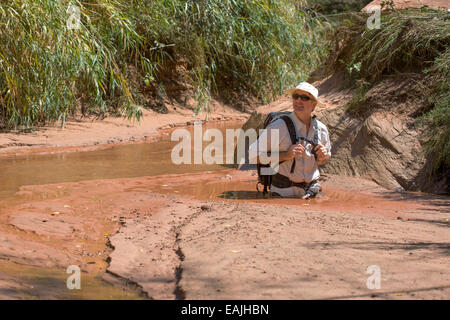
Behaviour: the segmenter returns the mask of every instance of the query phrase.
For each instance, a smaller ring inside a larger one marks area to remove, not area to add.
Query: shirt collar
[[[308,135],[308,132],[306,132],[307,128],[305,124],[299,119],[298,118],[295,114],[295,112],[291,112],[290,116],[294,123],[296,128],[297,128],[297,136],[299,136],[299,132],[305,132],[306,136]],[[312,118],[311,121],[310,128],[312,125]]]

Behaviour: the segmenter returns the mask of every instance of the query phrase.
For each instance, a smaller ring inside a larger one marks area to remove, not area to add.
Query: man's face
[[[299,115],[302,115],[307,117],[311,115],[312,112],[317,104],[317,100],[316,102],[313,97],[310,93],[301,90],[297,90],[292,94],[293,106],[294,112]],[[306,100],[308,101],[303,101]]]

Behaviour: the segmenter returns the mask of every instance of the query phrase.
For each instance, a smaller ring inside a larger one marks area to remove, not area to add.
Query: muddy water
[[[188,164],[174,165],[171,159],[171,151],[179,142],[170,140],[171,131],[164,131],[157,142],[122,145],[96,151],[65,153],[58,153],[57,149],[54,154],[19,156],[12,158],[0,160],[0,206],[6,212],[8,207],[28,201],[20,197],[13,197],[20,187],[28,185],[40,185],[67,182],[73,182],[98,179],[131,178],[136,177],[226,170],[230,167],[225,165]],[[11,298],[40,299],[139,299],[136,292],[120,289],[101,279],[101,271],[94,274],[83,274],[83,290],[67,290],[65,283],[68,276],[63,269],[51,269],[35,266],[27,266],[6,261],[0,259],[0,283],[4,281],[12,286],[0,291],[0,296],[7,291],[14,292]],[[213,126],[224,133],[226,129],[240,128],[243,124],[235,121]],[[2,231],[8,230],[6,220],[2,227]],[[193,131],[192,125],[188,130],[192,135]],[[29,238],[30,234],[24,234],[24,239]],[[211,143],[203,142],[203,148]],[[204,131],[211,126],[203,126]],[[64,245],[57,242],[54,246]],[[193,156],[193,144],[190,152]],[[224,148],[225,155],[227,150]]]
[[[0,200],[10,197],[23,185],[40,185],[44,184],[110,178],[127,178],[173,174],[181,174],[211,171],[230,170],[230,165],[183,164],[175,165],[171,159],[171,151],[179,142],[169,141],[173,130],[163,132],[158,142],[133,144],[117,146],[104,150],[84,152],[64,153],[44,155],[33,155],[0,160]],[[256,176],[244,181],[236,181],[230,177],[226,177],[230,171],[224,171],[224,179],[217,183],[200,181],[187,184],[180,184],[176,187],[162,187],[156,191],[164,193],[168,192],[191,195],[198,199],[207,200],[235,199],[250,201],[269,201],[273,203],[278,202],[277,198],[265,199],[255,188]],[[291,203],[295,205],[309,205],[318,209],[351,208],[357,211],[363,208],[378,207],[380,199],[358,195],[350,191],[338,190],[325,186],[323,196],[305,203],[298,199],[284,199],[280,201],[284,204]],[[225,129],[234,129],[242,127],[242,122],[225,122],[217,124],[204,125],[203,130],[214,128],[220,129],[224,137],[223,146],[225,151],[232,152],[225,149]],[[193,126],[189,126],[188,130],[193,138]],[[210,143],[203,141],[203,149]],[[191,150],[192,158],[194,153],[192,142]]]
[[[18,295],[9,298],[27,299],[31,300],[40,299],[63,299],[76,300],[80,299],[84,300],[95,299],[111,300],[132,299],[138,300],[141,299],[137,293],[119,288],[95,276],[83,273],[80,290],[67,290],[67,279],[69,275],[63,269],[51,268],[43,268],[32,266],[26,266],[17,264],[7,261],[1,261],[0,266],[1,272],[14,283],[13,288],[1,288],[6,291],[8,289]]]
[[[87,180],[110,178],[128,178],[146,176],[153,176],[165,174],[189,173],[205,171],[224,170],[228,168],[224,165],[188,164],[175,165],[171,159],[172,148],[180,142],[170,140],[171,131],[162,132],[162,136],[157,142],[149,143],[143,143],[115,146],[105,150],[95,151],[22,156],[16,158],[0,160],[0,200],[10,197],[19,190],[20,186],[29,185],[38,185],[65,182],[73,182]],[[242,122],[228,122],[213,125],[223,133],[224,154],[226,154],[225,142],[225,130],[238,128],[242,127]],[[203,125],[203,131],[212,127],[211,125]],[[188,131],[193,135],[193,126],[189,126]],[[203,142],[204,148],[212,142]],[[193,142],[191,151],[193,163]]]
[[[251,176],[244,180],[235,180],[233,176],[237,171],[225,171],[221,181],[206,181],[192,182],[184,185],[176,184],[167,184],[155,190],[160,193],[167,193],[193,196],[197,199],[204,200],[223,200],[245,202],[249,202],[272,205],[291,206],[297,207],[302,209],[328,211],[342,211],[360,214],[376,215],[380,216],[397,217],[400,210],[404,210],[410,207],[416,208],[418,204],[389,200],[377,195],[349,190],[336,189],[329,184],[322,184],[322,192],[314,199],[306,200],[295,198],[282,198],[278,196],[269,194],[264,196],[260,185],[260,192],[256,188],[257,176]]]

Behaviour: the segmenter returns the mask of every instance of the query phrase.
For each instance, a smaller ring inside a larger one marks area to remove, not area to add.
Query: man
[[[301,82],[298,86],[286,92],[292,96],[293,111],[289,115],[294,124],[297,136],[297,142],[300,137],[307,138],[307,140],[314,142],[314,121],[316,121],[318,143],[313,152],[313,145],[304,139],[293,146],[286,123],[283,119],[278,119],[268,125],[266,134],[261,135],[260,139],[250,147],[254,150],[258,144],[270,148],[271,144],[271,130],[279,130],[279,165],[278,172],[273,176],[270,191],[284,197],[299,197],[306,199],[316,196],[321,189],[318,181],[320,174],[318,166],[324,165],[331,158],[331,146],[327,127],[319,121],[312,118],[311,115],[315,108],[318,102],[318,90],[313,86],[306,82]],[[259,152],[266,151],[260,149]]]

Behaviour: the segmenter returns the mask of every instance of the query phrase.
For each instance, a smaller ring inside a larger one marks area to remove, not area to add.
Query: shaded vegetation
[[[348,105],[348,111],[356,115],[362,115],[366,114],[371,105],[366,102],[366,94],[369,89],[386,77],[396,75],[405,79],[419,76],[414,87],[414,103],[423,105],[423,111],[417,115],[416,125],[424,129],[426,154],[432,159],[432,172],[435,174],[448,172],[450,168],[450,117],[449,106],[450,94],[449,90],[450,84],[450,18],[448,13],[436,10],[424,9],[420,10],[396,10],[384,11],[381,17],[381,24],[380,29],[369,30],[366,26],[367,14],[353,14],[335,33],[335,49],[332,53],[327,63],[328,67],[337,65],[344,70],[347,76],[348,84],[356,88],[356,93],[352,101]]]
[[[342,12],[355,11],[359,11],[373,0],[308,0],[307,3],[309,7],[321,13],[326,14],[337,14]]]
[[[272,0],[227,1],[213,0],[188,1],[184,0],[141,1],[105,0],[67,1],[40,0],[5,0],[0,3],[0,128],[13,128],[45,124],[57,120],[63,121],[78,111],[101,116],[111,112],[139,120],[143,102],[139,87],[154,87],[164,93],[163,80],[176,75],[194,87],[198,107],[196,111],[206,108],[212,93],[228,99],[234,94],[251,94],[266,103],[287,87],[307,77],[327,52],[326,41],[321,37],[325,30],[322,24],[308,13],[302,11],[298,1]],[[80,13],[80,29],[67,29],[67,21],[71,13],[67,12],[69,5],[78,6]],[[137,82],[133,80],[132,69],[138,73]],[[181,74],[173,75],[181,70],[176,66],[182,66]]]

